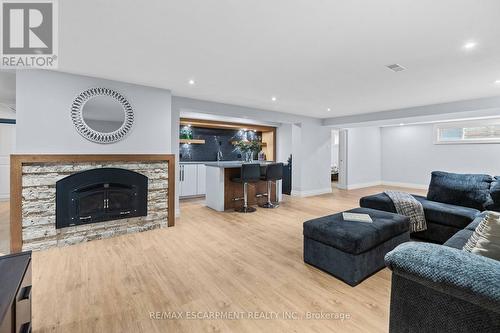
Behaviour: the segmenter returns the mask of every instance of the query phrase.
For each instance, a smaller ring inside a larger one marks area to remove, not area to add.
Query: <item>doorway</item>
[[[10,154],[14,153],[15,141],[15,126],[14,122],[4,119],[0,119],[0,253],[5,254],[10,253],[9,238],[10,233],[9,220],[10,175]]]
[[[334,128],[331,132],[331,147],[332,151],[331,156],[331,181],[332,189],[339,187],[338,186],[339,176],[339,130]]]
[[[9,221],[10,175],[10,155],[14,153],[15,145],[16,119],[16,75],[15,71],[9,70],[0,70],[0,253],[6,254],[10,252],[10,225]]]
[[[341,189],[347,189],[348,165],[347,167],[348,159],[347,155],[348,151],[348,134],[347,130],[343,129],[338,131],[339,134],[338,139],[338,180],[337,187]]]

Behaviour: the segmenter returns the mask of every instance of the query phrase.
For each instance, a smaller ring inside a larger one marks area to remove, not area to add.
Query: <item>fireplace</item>
[[[148,182],[148,177],[133,171],[117,168],[98,168],[73,174],[56,182],[56,229],[74,226],[141,216],[147,216]]]

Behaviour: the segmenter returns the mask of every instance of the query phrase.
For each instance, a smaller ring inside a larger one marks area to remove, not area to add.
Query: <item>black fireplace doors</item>
[[[56,228],[62,228],[72,226],[147,215],[148,178],[142,174],[125,169],[113,168],[99,168],[73,174],[56,182]]]

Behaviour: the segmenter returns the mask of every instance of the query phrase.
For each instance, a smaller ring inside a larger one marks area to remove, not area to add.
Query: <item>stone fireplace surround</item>
[[[98,239],[107,238],[129,233],[140,232],[174,225],[174,199],[175,181],[168,181],[175,178],[174,172],[175,164],[173,155],[11,155],[11,251],[41,250],[53,247],[59,247]],[[148,215],[143,217],[136,217],[57,229],[55,224],[56,204],[55,185],[57,181],[77,172],[103,167],[121,168],[137,172],[148,177]]]

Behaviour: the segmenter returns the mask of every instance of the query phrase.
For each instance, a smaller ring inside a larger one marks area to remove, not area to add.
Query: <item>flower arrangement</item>
[[[185,126],[180,129],[180,139],[193,139],[193,132],[191,128],[192,127]]]
[[[260,142],[256,140],[252,141],[246,140],[240,140],[234,143],[235,147],[239,149],[242,153],[252,152],[256,152],[260,151],[261,144]]]
[[[261,147],[261,142],[256,140],[252,140],[242,139],[244,140],[240,140],[233,143],[237,150],[238,148],[242,154],[243,161],[250,162],[254,159],[253,158],[254,153],[258,153],[260,151]]]

